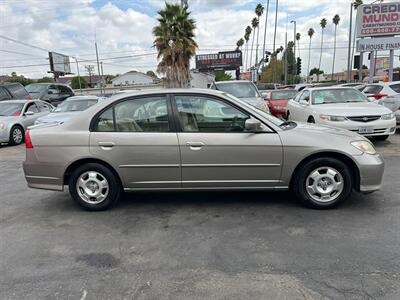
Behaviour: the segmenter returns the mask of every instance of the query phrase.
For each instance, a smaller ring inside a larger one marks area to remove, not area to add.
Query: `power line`
[[[37,49],[42,51],[49,52],[49,50],[36,46],[20,41],[14,39],[1,35],[0,34],[0,38],[16,43],[29,47]]]

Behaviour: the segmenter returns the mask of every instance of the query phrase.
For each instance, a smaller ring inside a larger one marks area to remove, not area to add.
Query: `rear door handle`
[[[98,142],[98,145],[104,150],[109,150],[116,144],[113,142]]]
[[[204,146],[206,145],[202,142],[186,142],[186,145],[189,146],[191,150],[199,150]]]

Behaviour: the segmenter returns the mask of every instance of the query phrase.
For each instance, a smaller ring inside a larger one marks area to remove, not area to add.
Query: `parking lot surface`
[[[245,192],[225,193],[220,192],[174,193],[136,193],[126,195],[114,210],[96,213],[83,211],[72,202],[68,194],[27,189],[20,164],[24,158],[24,147],[0,147],[0,299],[382,299],[400,299],[400,135],[396,134],[387,141],[376,144],[378,151],[384,155],[386,163],[383,190],[369,195],[353,194],[350,200],[337,209],[324,211],[313,210],[300,207],[290,193]]]

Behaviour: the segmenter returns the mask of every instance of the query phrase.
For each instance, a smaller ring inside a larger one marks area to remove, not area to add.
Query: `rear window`
[[[6,100],[10,99],[10,97],[8,93],[5,89],[6,88],[0,87],[0,101],[2,100]]]
[[[30,84],[25,87],[26,89],[29,93],[40,93],[46,90],[47,89],[47,85],[39,84]]]
[[[8,90],[13,94],[14,98],[16,98],[25,99],[28,94],[23,85],[19,84],[14,84],[7,86]]]
[[[390,88],[397,93],[400,93],[400,84],[394,84],[390,85]]]
[[[17,103],[3,102],[1,103],[0,101],[0,116],[18,116],[20,113],[24,105],[23,103]]]
[[[371,94],[379,94],[383,88],[382,86],[378,85],[367,85],[363,91],[364,93]]]
[[[271,99],[274,100],[287,100],[291,99],[295,97],[297,93],[296,91],[281,91],[279,92],[273,92],[271,93],[272,97]]]

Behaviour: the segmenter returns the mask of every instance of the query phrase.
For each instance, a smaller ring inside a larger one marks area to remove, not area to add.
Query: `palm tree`
[[[241,38],[237,41],[236,46],[237,46],[236,50],[240,50],[240,49],[243,45],[244,44],[244,40],[245,39]]]
[[[309,28],[308,33],[309,39],[310,37],[309,46],[308,61],[307,74],[307,78],[308,78],[307,82],[309,82],[309,70],[310,66],[311,52],[311,44],[312,36],[313,36],[315,32],[313,28]]]
[[[336,49],[336,41],[337,27],[340,21],[340,17],[337,13],[333,18],[332,20],[334,25],[335,25],[334,36],[334,52],[333,56],[332,71],[331,80],[333,80],[334,76],[334,67],[335,63]]]
[[[198,46],[194,38],[194,31],[196,27],[195,22],[190,16],[190,12],[187,11],[187,8],[180,5],[166,3],[164,9],[159,11],[158,24],[153,29],[153,34],[155,38],[153,45],[157,50],[158,54],[157,58],[160,59],[158,66],[157,71],[166,75],[166,87],[185,87],[189,86],[190,74],[190,60],[196,53]]]
[[[255,28],[257,28],[259,24],[258,21],[259,20],[255,17],[254,17],[251,22],[251,24],[253,28],[253,36],[251,49],[250,56],[250,67],[252,63],[252,56],[254,43],[255,31],[254,33]]]
[[[248,43],[252,30],[253,29],[249,26],[247,26],[245,30],[245,33],[244,38],[246,42],[246,48],[245,46],[246,50],[245,50],[246,52],[246,59],[245,70],[247,70],[248,60]]]
[[[320,56],[318,69],[320,70],[321,68],[322,55],[323,49],[323,43],[324,31],[327,24],[327,20],[324,18],[320,20],[321,32],[321,45]],[[319,81],[319,71],[317,75],[318,79],[318,83]]]
[[[257,20],[259,25],[259,23],[260,17],[262,16],[264,9],[264,7],[260,3],[256,5],[255,12],[256,16],[257,14]],[[255,66],[258,62],[258,51],[259,33],[259,26],[257,26],[257,43],[256,45]]]
[[[296,33],[296,43],[298,44],[298,48],[297,46],[299,55],[298,57],[300,58],[300,47],[299,42],[301,38],[301,34],[300,33]]]

